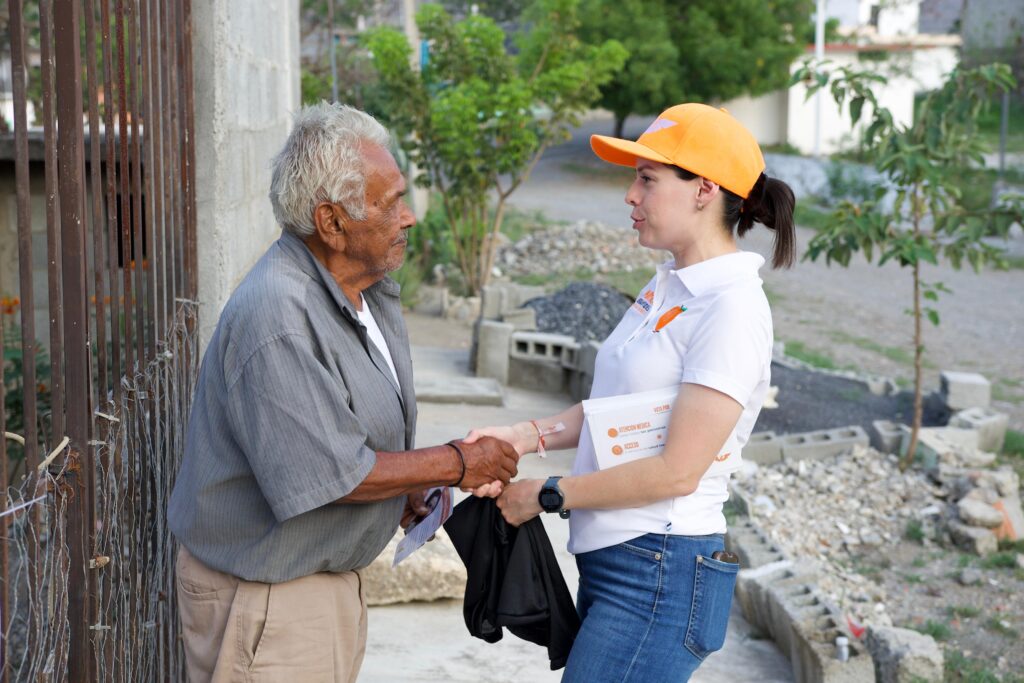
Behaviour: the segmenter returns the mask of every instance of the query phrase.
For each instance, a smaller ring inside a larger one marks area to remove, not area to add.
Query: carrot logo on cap
[[[677,122],[667,119],[658,118],[645,130],[644,135],[666,129],[677,125]]]

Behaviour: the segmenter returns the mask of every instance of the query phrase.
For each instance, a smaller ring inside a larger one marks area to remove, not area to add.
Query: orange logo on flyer
[[[622,455],[623,451],[622,447],[618,445],[616,445],[611,448],[613,454],[617,456]]]

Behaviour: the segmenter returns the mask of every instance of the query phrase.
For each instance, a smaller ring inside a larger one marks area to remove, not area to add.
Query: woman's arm
[[[580,402],[558,414],[530,421],[519,422],[511,425],[484,427],[471,430],[464,441],[470,443],[483,436],[493,436],[511,443],[521,455],[538,451],[539,437],[538,429],[545,432],[545,449],[558,450],[577,447],[583,423],[583,408]],[[553,433],[548,431],[561,423],[565,428]]]
[[[726,394],[702,385],[686,383],[682,386],[673,408],[666,445],[661,454],[585,475],[563,478],[559,483],[565,497],[565,509],[612,509],[640,507],[657,501],[692,494],[738,421],[744,407]],[[537,498],[543,480],[522,480],[508,485],[497,502],[507,521],[520,525],[542,511]]]

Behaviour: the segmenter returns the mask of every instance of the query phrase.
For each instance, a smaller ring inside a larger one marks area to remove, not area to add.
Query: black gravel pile
[[[913,394],[907,390],[894,395],[880,396],[872,395],[863,384],[855,381],[814,371],[788,368],[773,362],[771,369],[771,384],[779,387],[777,409],[762,409],[753,431],[773,430],[778,434],[799,433],[858,424],[870,433],[872,420],[884,419],[899,423],[910,424],[912,420]],[[923,426],[942,426],[948,424],[950,413],[941,398],[933,394],[925,394],[923,409]]]
[[[532,308],[536,311],[537,329],[541,332],[571,336],[580,342],[591,341],[603,341],[613,331],[633,300],[607,285],[584,282],[574,282],[554,294],[529,300],[522,306]]]

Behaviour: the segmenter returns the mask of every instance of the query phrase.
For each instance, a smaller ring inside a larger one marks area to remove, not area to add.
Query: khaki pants
[[[355,571],[336,574],[320,573],[278,584],[245,581],[205,566],[182,545],[177,556],[177,590],[188,678],[191,683],[351,683],[355,681],[365,652],[367,629],[367,609],[359,575]]]

